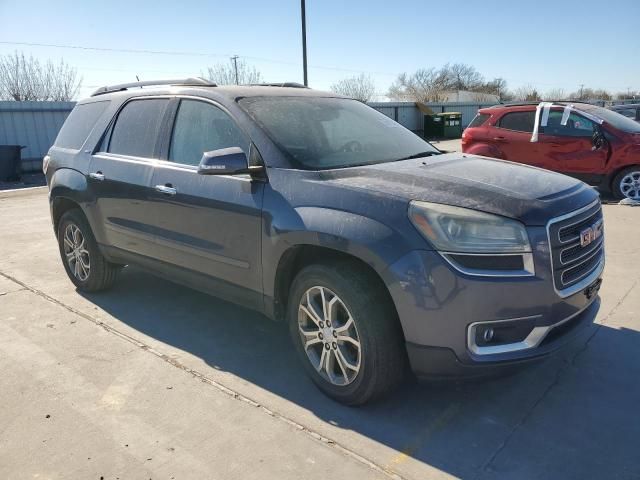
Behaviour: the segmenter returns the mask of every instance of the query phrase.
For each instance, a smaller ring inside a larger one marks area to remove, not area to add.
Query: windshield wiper
[[[433,151],[424,151],[426,152],[422,152],[418,153],[405,157],[397,159],[398,161],[405,160],[414,159],[431,156],[433,155],[437,155],[441,154],[441,152]]]

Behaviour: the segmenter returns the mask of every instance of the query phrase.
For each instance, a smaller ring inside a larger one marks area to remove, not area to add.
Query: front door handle
[[[172,195],[170,196],[176,195],[177,191],[175,187],[171,186],[171,184],[168,184],[164,185],[157,185],[153,188],[157,191],[166,195]]]
[[[100,181],[104,181],[105,180],[105,176],[102,172],[98,171],[99,172],[95,172],[89,173],[89,177],[92,179]]]
[[[495,141],[497,141],[501,142],[506,140],[506,138],[502,136],[495,136],[497,137],[493,137],[494,142]]]

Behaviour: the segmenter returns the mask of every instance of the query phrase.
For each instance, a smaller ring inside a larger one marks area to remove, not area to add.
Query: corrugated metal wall
[[[407,128],[415,132],[422,132],[424,129],[424,115],[416,106],[414,102],[370,102],[368,105],[400,123]],[[494,103],[462,102],[456,103],[430,103],[426,104],[436,113],[449,112],[458,112],[462,113],[462,125],[465,129],[477,113],[478,109],[494,105]]]
[[[22,171],[31,171],[40,169],[42,159],[54,141],[60,129],[66,118],[75,105],[75,102],[47,102],[27,101],[23,102],[7,101],[0,101],[0,144],[7,145],[22,145],[27,147],[22,150]]]

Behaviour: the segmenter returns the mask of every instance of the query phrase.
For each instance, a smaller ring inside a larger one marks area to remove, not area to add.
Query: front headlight
[[[517,221],[503,217],[474,210],[446,205],[419,201],[411,201],[409,208],[409,217],[411,221],[422,234],[438,251],[453,253],[492,254],[526,253],[531,251],[527,233],[524,225]]]

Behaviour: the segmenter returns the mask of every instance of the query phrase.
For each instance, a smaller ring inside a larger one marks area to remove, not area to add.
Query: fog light
[[[488,343],[494,338],[494,329],[492,328],[487,328],[483,333],[483,340]]]

